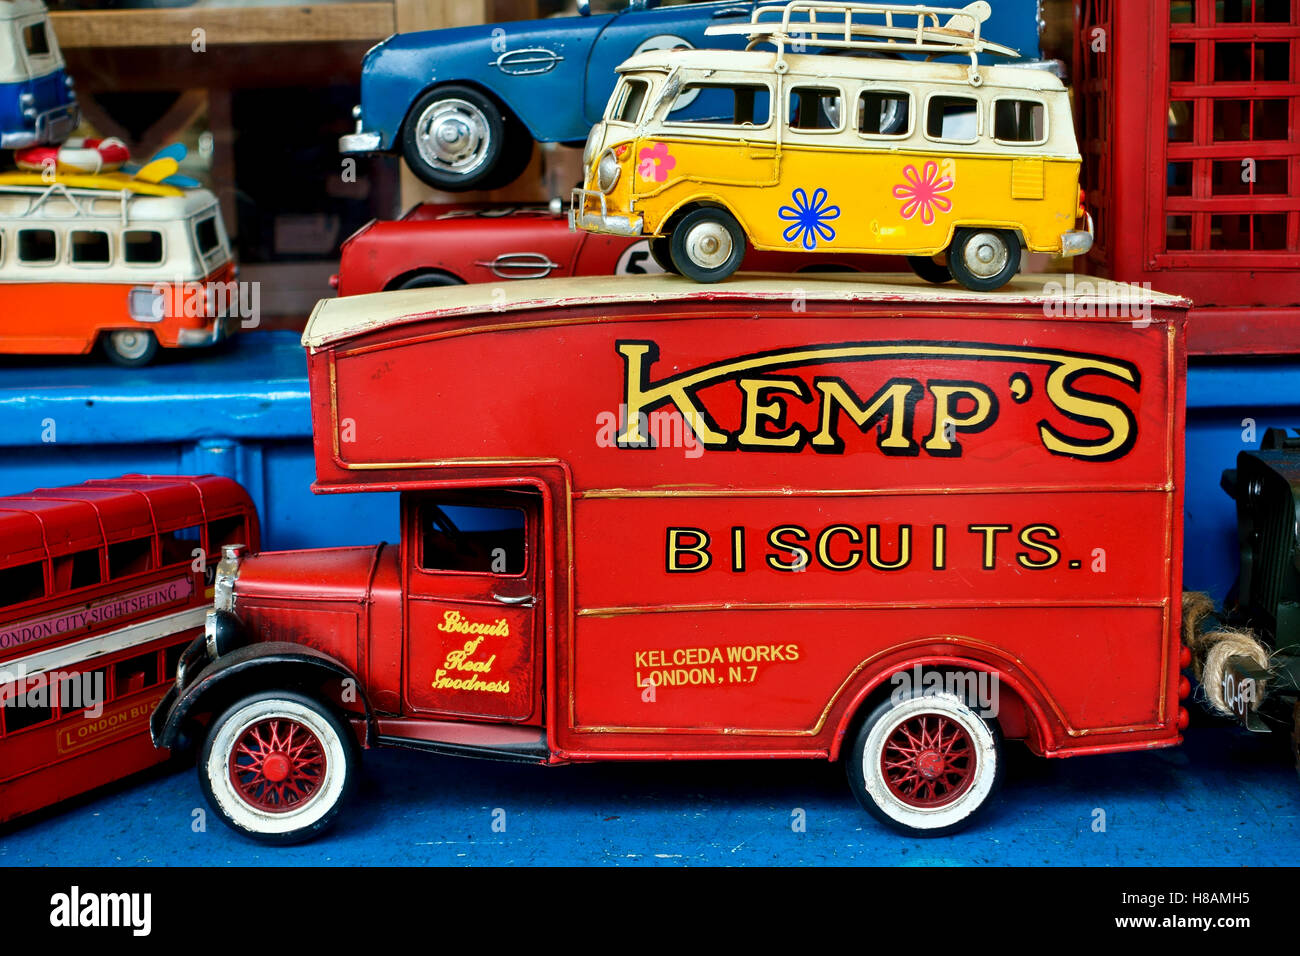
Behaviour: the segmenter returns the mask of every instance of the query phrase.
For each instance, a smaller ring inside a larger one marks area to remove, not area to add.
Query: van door
[[[403,713],[412,716],[448,716],[520,721],[540,720],[541,649],[538,616],[541,612],[540,502],[536,494],[501,492],[411,494],[403,499],[403,538],[406,614],[403,672]]]

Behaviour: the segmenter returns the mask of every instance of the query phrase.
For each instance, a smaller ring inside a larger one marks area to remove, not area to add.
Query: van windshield
[[[223,231],[219,222],[217,213],[213,212],[199,219],[194,226],[194,234],[199,255],[205,259],[212,255],[220,249],[223,243]]]
[[[38,22],[24,27],[22,32],[25,51],[29,57],[48,56],[51,52],[45,22]]]

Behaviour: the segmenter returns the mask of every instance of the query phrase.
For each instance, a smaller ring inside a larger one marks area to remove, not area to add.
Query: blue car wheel
[[[403,155],[412,172],[428,185],[440,190],[459,191],[491,187],[497,177],[507,143],[507,118],[500,106],[489,97],[473,87],[453,84],[432,89],[420,96],[410,110],[403,128]]]

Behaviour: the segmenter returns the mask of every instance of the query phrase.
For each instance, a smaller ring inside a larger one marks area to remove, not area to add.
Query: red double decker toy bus
[[[312,393],[318,493],[401,491],[400,543],[280,554],[228,547],[217,570],[215,607],[151,724],[158,745],[200,742],[199,779],[216,812],[240,832],[272,842],[306,838],[334,820],[355,776],[358,747],[390,746],[552,765],[594,760],[841,759],[858,800],[885,824],[916,834],[947,833],[969,823],[998,783],[1006,739],[1049,758],[1174,746],[1187,719],[1179,637],[1185,300],[1103,281],[1069,298],[1049,277],[1019,277],[996,295],[932,287],[913,279],[749,277],[705,289],[673,276],[519,282],[504,297],[483,286],[353,297],[320,303],[304,334]]]
[[[212,594],[209,570],[224,543],[259,540],[259,523],[252,502],[239,484],[222,477],[159,477],[134,475],[0,498],[0,821],[9,820],[159,763],[166,755],[151,746],[147,719],[173,677],[181,651],[201,629]]]

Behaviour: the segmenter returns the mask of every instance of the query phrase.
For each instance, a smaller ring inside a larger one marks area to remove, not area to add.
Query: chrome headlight
[[[239,621],[235,614],[210,608],[205,614],[204,635],[205,648],[210,661],[216,660],[241,644]]]
[[[216,568],[214,584],[214,606],[217,611],[231,612],[234,608],[234,589],[242,559],[247,549],[244,544],[232,544],[223,546],[221,559]]]
[[[607,193],[611,191],[617,182],[620,172],[620,167],[616,156],[612,149],[607,149],[601,154],[596,173],[596,184],[602,192]]]
[[[584,168],[589,167],[595,157],[596,150],[603,137],[604,124],[597,122],[591,129],[585,143],[582,156],[582,163]]]

